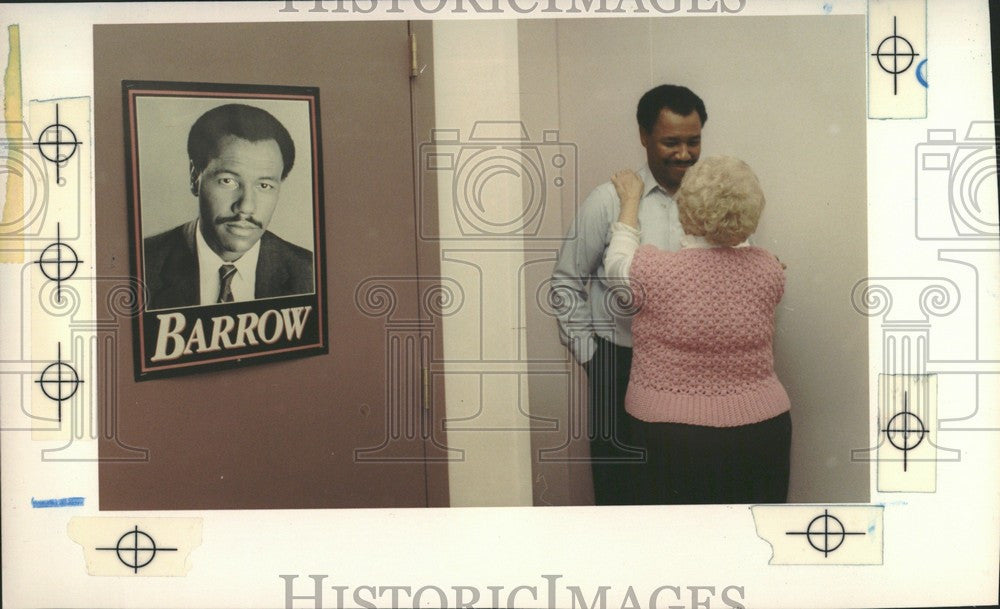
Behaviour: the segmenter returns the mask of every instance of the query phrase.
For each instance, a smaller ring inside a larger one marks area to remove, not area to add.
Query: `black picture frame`
[[[134,377],[138,381],[237,367],[328,353],[329,348],[320,114],[318,87],[124,80],[122,86],[131,273],[136,279],[137,314],[133,319]],[[186,142],[193,121],[209,109],[229,104],[239,104],[261,108],[279,120],[290,135],[296,152],[293,166],[279,181],[278,201],[268,221],[257,221],[260,232],[252,300],[246,291],[233,302],[207,302],[200,287],[205,271],[199,271],[199,253],[208,243],[199,233],[201,199],[193,186]],[[307,254],[311,254],[312,292],[308,292]],[[286,236],[271,232],[279,217]],[[186,214],[188,220],[175,225],[179,214]],[[183,189],[189,201],[177,201]]]

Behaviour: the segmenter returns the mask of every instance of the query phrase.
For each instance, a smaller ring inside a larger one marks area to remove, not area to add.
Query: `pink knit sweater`
[[[630,285],[642,309],[633,318],[633,359],[625,409],[634,417],[649,422],[671,422],[718,427],[746,425],[766,420],[789,410],[789,399],[773,368],[774,311],[784,291],[784,271],[774,255],[759,247],[686,249],[670,253],[645,244],[636,251],[629,274]]]

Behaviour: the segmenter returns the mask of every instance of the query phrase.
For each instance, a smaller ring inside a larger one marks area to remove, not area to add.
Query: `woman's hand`
[[[622,205],[631,204],[638,205],[641,198],[644,185],[640,177],[633,171],[629,169],[617,171],[612,177],[611,180],[614,185]]]
[[[638,228],[638,212],[639,204],[644,188],[643,180],[633,171],[627,169],[616,172],[611,179],[621,203],[618,221],[633,227]]]

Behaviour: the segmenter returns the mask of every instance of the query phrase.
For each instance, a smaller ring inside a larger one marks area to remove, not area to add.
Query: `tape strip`
[[[191,552],[202,543],[202,518],[123,518],[75,517],[70,520],[67,528],[69,537],[82,547],[88,575],[98,576],[185,576],[191,568],[189,559]]]
[[[927,23],[926,0],[868,0],[868,117],[878,119],[900,119],[927,118]]]
[[[23,293],[31,295],[29,317],[22,320],[22,327],[31,331],[23,343],[31,345],[31,361],[39,363],[31,385],[32,440],[61,442],[61,447],[48,452],[61,454],[54,460],[92,458],[93,447],[87,447],[87,456],[75,451],[77,441],[97,438],[96,418],[91,397],[95,391],[92,356],[96,349],[97,329],[93,303],[94,278],[90,165],[90,97],[76,97],[30,102],[28,106],[29,126],[39,135],[30,156],[46,172],[36,178],[34,189],[45,193],[44,210],[31,223],[25,247],[30,257],[21,275]]]
[[[24,262],[23,241],[19,236],[23,228],[24,204],[24,165],[20,158],[21,154],[16,145],[25,138],[22,114],[20,47],[19,25],[14,24],[7,27],[8,40],[7,59],[4,74],[4,92],[3,96],[4,120],[3,146],[0,150],[0,173],[5,182],[3,185],[4,195],[2,214],[0,218],[0,262]]]
[[[879,378],[879,439],[877,455],[877,488],[879,492],[934,492],[936,488],[938,411],[937,406],[937,375],[891,375],[881,374]]]
[[[883,563],[883,506],[873,505],[845,506],[772,505],[768,506],[751,506],[757,535],[772,546],[771,565],[878,565]]]

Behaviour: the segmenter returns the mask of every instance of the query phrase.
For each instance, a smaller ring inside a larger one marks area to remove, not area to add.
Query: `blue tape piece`
[[[928,88],[928,83],[926,73],[927,59],[924,59],[917,65],[916,70],[916,78],[921,85],[925,88]]]
[[[63,498],[38,500],[34,498],[31,499],[32,508],[76,507],[84,506],[85,497],[67,497]]]

